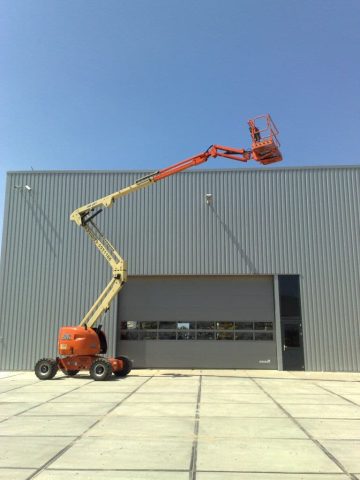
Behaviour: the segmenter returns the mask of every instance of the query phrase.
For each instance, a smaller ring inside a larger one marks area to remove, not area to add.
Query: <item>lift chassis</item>
[[[69,218],[83,229],[96,247],[108,262],[112,270],[112,278],[78,326],[65,326],[60,328],[58,340],[58,350],[59,356],[55,359],[44,358],[38,361],[35,366],[35,373],[40,380],[53,379],[59,369],[68,376],[73,376],[83,369],[89,371],[92,378],[97,381],[108,380],[112,374],[118,377],[124,377],[131,371],[132,363],[126,356],[112,357],[105,357],[107,350],[107,341],[101,326],[94,326],[109,308],[112,301],[124,286],[127,280],[127,264],[115,248],[99,229],[94,221],[95,217],[102,212],[102,207],[110,208],[117,199],[144,188],[177,173],[206,162],[210,158],[222,157],[243,162],[247,162],[252,159],[264,165],[274,163],[283,160],[279,149],[280,145],[277,139],[278,131],[269,114],[256,117],[248,122],[252,143],[250,150],[235,148],[219,145],[212,145],[205,151],[168,167],[150,174],[137,180],[133,184],[76,209]]]

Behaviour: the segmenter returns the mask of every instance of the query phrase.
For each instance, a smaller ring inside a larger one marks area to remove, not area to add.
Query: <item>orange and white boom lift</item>
[[[222,157],[244,162],[252,159],[264,165],[274,163],[283,160],[279,149],[280,145],[277,139],[278,131],[269,114],[258,116],[248,122],[252,141],[251,150],[235,148],[219,145],[212,145],[205,151],[161,170],[157,171],[137,180],[131,185],[88,204],[77,209],[71,214],[70,219],[83,229],[107,261],[112,269],[112,277],[110,281],[78,326],[65,326],[60,328],[58,342],[58,348],[59,356],[55,359],[44,358],[38,361],[35,366],[35,373],[40,380],[52,379],[56,374],[59,368],[67,375],[72,376],[77,374],[80,370],[89,370],[92,378],[98,381],[107,379],[113,374],[119,377],[124,377],[129,373],[132,367],[131,361],[125,356],[114,357],[103,357],[107,350],[107,344],[106,337],[100,326],[96,327],[94,325],[110,307],[111,302],[127,281],[127,265],[125,261],[95,224],[94,219],[102,211],[101,207],[111,207],[117,199],[141,189],[145,188],[172,175],[205,162],[211,157]]]

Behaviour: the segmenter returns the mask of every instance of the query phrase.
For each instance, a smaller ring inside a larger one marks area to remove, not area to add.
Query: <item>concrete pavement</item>
[[[95,383],[85,373],[70,379],[59,374],[51,381],[39,381],[32,372],[0,372],[0,480],[22,480],[36,478],[40,480],[59,480],[65,478],[84,480],[236,480],[296,480],[331,480],[360,479],[360,374],[227,370],[134,370],[127,378]]]

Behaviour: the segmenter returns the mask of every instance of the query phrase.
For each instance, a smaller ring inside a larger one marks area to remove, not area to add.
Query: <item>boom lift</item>
[[[89,370],[92,378],[97,381],[109,379],[112,373],[118,377],[124,377],[131,371],[132,365],[130,360],[125,355],[113,358],[101,356],[107,352],[107,344],[106,337],[100,326],[96,327],[94,325],[110,307],[111,302],[127,281],[127,265],[125,261],[110,242],[102,233],[94,222],[94,218],[103,211],[101,207],[111,207],[116,200],[138,190],[143,189],[163,179],[194,166],[204,163],[211,157],[222,157],[244,162],[252,159],[264,165],[274,163],[282,160],[277,138],[278,132],[269,114],[256,117],[248,122],[252,140],[251,150],[240,149],[219,145],[212,145],[205,151],[168,167],[145,176],[137,180],[131,185],[79,208],[71,214],[70,219],[82,228],[108,262],[112,269],[112,277],[110,281],[78,326],[65,326],[60,328],[58,342],[58,348],[59,356],[55,359],[44,358],[38,361],[35,366],[35,373],[40,380],[52,379],[56,374],[59,368],[67,375],[74,376],[81,370]]]

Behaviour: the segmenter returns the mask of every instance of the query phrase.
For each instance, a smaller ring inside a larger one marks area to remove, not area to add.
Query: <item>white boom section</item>
[[[153,178],[152,178],[155,173],[148,176],[138,180],[133,184],[120,190],[108,195],[101,198],[95,201],[81,207],[75,210],[70,216],[70,220],[75,221],[80,227],[84,222],[84,217],[89,214],[93,210],[102,206],[107,208],[112,206],[115,200],[122,197],[148,186],[154,182]]]
[[[71,214],[70,219],[83,228],[92,241],[111,266],[113,277],[104,290],[81,321],[79,326],[92,327],[109,308],[112,301],[123,286],[127,280],[127,265],[125,261],[106,237],[102,233],[92,219],[102,210],[97,210],[101,207],[111,207],[115,200],[141,189],[151,185],[154,182],[152,174],[137,181],[133,184],[118,191],[101,198],[77,209]],[[91,215],[96,209],[97,211]]]

